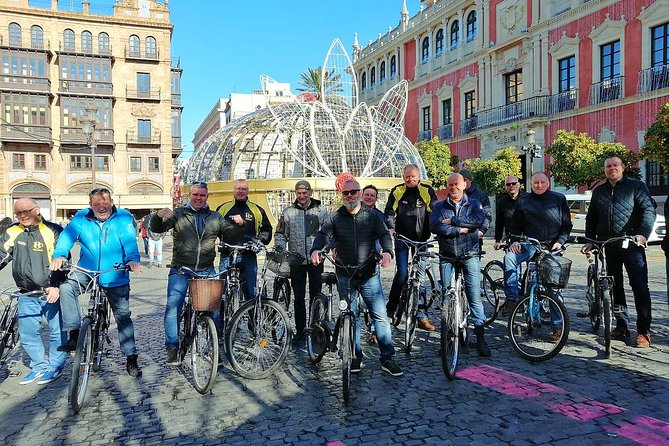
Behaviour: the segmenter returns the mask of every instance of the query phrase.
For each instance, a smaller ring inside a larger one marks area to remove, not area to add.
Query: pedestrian
[[[586,217],[585,236],[600,241],[619,236],[627,235],[635,237],[635,243],[622,243],[608,245],[606,249],[608,271],[613,277],[614,314],[616,319],[616,327],[611,333],[611,339],[624,340],[630,338],[629,317],[623,282],[623,265],[625,266],[634,297],[637,316],[637,328],[636,347],[647,348],[651,343],[650,327],[652,318],[650,290],[648,284],[648,267],[645,252],[645,244],[652,231],[655,220],[655,204],[646,185],[641,181],[629,178],[624,175],[625,165],[619,157],[612,157],[605,160],[604,167],[606,181],[594,189]],[[592,246],[586,243],[581,251],[588,253]]]
[[[667,293],[667,300],[669,306],[669,237],[665,236],[661,243],[661,247],[664,252],[665,256],[666,277]],[[669,215],[669,197],[664,204],[664,210],[665,222]]]
[[[148,259],[149,255],[149,238],[148,231],[150,216],[148,213],[142,220],[139,224],[140,233],[143,243],[145,254]]]
[[[234,200],[221,204],[217,209],[223,217],[238,225],[245,227],[245,232],[231,239],[230,244],[241,244],[251,241],[268,245],[271,241],[273,229],[265,211],[261,206],[248,199],[249,189],[248,181],[240,179],[235,181],[233,192]],[[253,299],[255,296],[257,276],[257,256],[255,252],[245,251],[237,259],[245,300]],[[226,269],[229,264],[230,251],[222,248],[220,262],[221,270]]]
[[[22,386],[37,380],[37,384],[44,385],[56,379],[60,376],[68,355],[57,348],[65,341],[65,334],[62,330],[60,319],[59,285],[64,281],[66,274],[61,271],[50,272],[47,266],[56,241],[62,230],[60,226],[44,220],[41,215],[39,206],[32,198],[20,198],[14,204],[14,214],[19,221],[4,229],[0,235],[0,270],[12,262],[12,274],[16,285],[22,293],[44,289],[46,293],[46,300],[42,300],[37,297],[20,296],[18,302],[18,327],[22,347],[30,359],[30,372],[19,381]],[[46,319],[49,331],[49,341],[48,358],[45,359],[45,348],[40,334],[42,318]]]
[[[134,218],[128,211],[115,206],[109,188],[94,188],[89,194],[89,207],[79,211],[65,228],[58,239],[49,268],[53,271],[60,270],[68,254],[77,241],[80,246],[80,257],[78,265],[89,270],[110,270],[117,264],[127,265],[134,274],[140,271],[140,257],[137,245]],[[129,376],[138,377],[142,375],[142,371],[138,364],[138,357],[129,303],[130,293],[130,279],[128,271],[120,270],[99,275],[99,285],[105,292],[117,324],[120,347],[121,351],[126,358],[126,369]],[[69,331],[69,340],[58,349],[67,352],[75,350],[81,322],[81,311],[78,297],[86,288],[91,279],[87,275],[74,273],[62,284],[60,289],[63,329]]]
[[[314,297],[321,292],[322,282],[323,265],[314,265],[309,261],[309,253],[315,237],[328,214],[325,208],[321,206],[321,201],[312,198],[312,189],[310,183],[305,180],[300,180],[295,185],[295,191],[296,199],[293,204],[285,208],[280,217],[275,234],[275,245],[277,249],[287,249],[291,252],[301,255],[304,259],[302,263],[290,266],[290,277],[293,291],[296,332],[293,342],[300,343],[305,339],[306,315],[306,304],[305,300],[307,277],[309,281],[309,306],[313,301]]]
[[[482,247],[483,242],[483,238],[490,226],[492,219],[492,213],[490,201],[487,193],[480,189],[478,187],[473,181],[474,179],[471,170],[467,169],[461,169],[459,172],[465,180],[466,184],[465,192],[468,197],[473,198],[480,202],[483,207],[486,217],[483,223],[479,229],[479,239]]]
[[[179,365],[178,353],[179,341],[178,325],[182,317],[181,313],[191,274],[179,269],[183,266],[204,275],[213,276],[217,274],[213,264],[216,254],[216,240],[228,241],[233,235],[244,232],[244,225],[238,226],[226,220],[217,212],[211,210],[208,204],[208,185],[203,182],[196,182],[191,185],[188,204],[174,209],[164,208],[152,214],[150,222],[151,232],[164,233],[169,230],[173,229],[173,258],[168,276],[166,306],[164,316],[164,322],[166,357],[166,364],[172,366]],[[220,331],[220,313],[216,312],[214,319]]]
[[[154,209],[148,216],[149,218],[146,229],[149,241],[148,240],[149,258],[149,267],[155,264],[157,267],[161,267],[163,254],[163,241],[168,232],[156,232],[152,230],[150,221],[157,212]]]
[[[386,267],[391,263],[393,252],[392,240],[387,228],[374,212],[366,206],[362,206],[360,184],[355,180],[349,180],[343,183],[341,195],[344,204],[328,217],[315,238],[311,251],[311,262],[315,265],[320,264],[320,251],[328,244],[328,240],[333,236],[336,241],[336,260],[344,265],[361,265],[353,277],[349,277],[350,272],[345,268],[336,265],[339,294],[344,295],[348,292],[353,296],[350,308],[354,311],[355,338],[355,357],[352,361],[351,372],[356,373],[361,371],[363,354],[360,339],[360,325],[358,317],[357,293],[363,298],[374,324],[379,344],[381,368],[392,376],[402,376],[403,372],[393,359],[395,351],[392,341],[390,325],[387,320],[384,305],[385,301],[375,255],[376,240],[380,240],[383,251],[380,267]]]

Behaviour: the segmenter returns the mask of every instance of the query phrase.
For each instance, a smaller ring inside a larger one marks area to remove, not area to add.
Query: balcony
[[[129,100],[159,101],[161,100],[161,92],[160,88],[154,89],[142,89],[132,88],[126,87],[126,99]]]
[[[112,53],[111,43],[108,47],[99,47],[96,40],[95,45],[85,45],[80,41],[78,40],[74,43],[66,43],[62,41],[59,42],[59,47],[58,52],[63,53],[67,53],[81,55],[86,55],[101,56],[110,57]]]
[[[656,90],[669,87],[669,65],[657,65],[640,71],[638,91],[640,93],[647,93]]]
[[[49,126],[18,124],[9,124],[3,123],[0,127],[0,140],[4,142],[12,142],[36,144],[42,144],[51,145],[52,139],[52,130]]]
[[[477,128],[477,118],[479,118],[475,115],[461,121],[459,130],[461,135],[469,134],[471,132],[475,129]]]
[[[171,93],[171,98],[172,106],[175,107],[181,107],[181,94],[179,93]]]
[[[161,145],[161,131],[157,130],[152,131],[150,135],[144,134],[139,134],[134,130],[128,130],[126,136],[126,143],[136,145]]]
[[[559,113],[573,110],[577,108],[578,102],[578,89],[571,89],[566,91],[550,96],[551,110],[551,114],[555,114]]]
[[[181,136],[173,136],[172,139],[172,145],[174,148],[178,148],[180,149],[182,144],[182,140]]]
[[[598,83],[592,84],[590,88],[590,104],[593,105],[614,100],[624,98],[624,93],[623,89],[624,85],[624,77],[620,76],[611,79],[607,79]]]
[[[133,47],[131,48],[125,47],[124,51],[124,55],[126,59],[135,60],[150,61],[154,61],[158,62],[160,53],[159,48],[151,51],[147,51],[143,48],[137,48]]]
[[[45,52],[50,53],[50,41],[45,39],[44,35],[32,37],[30,29],[22,29],[21,34],[19,37],[10,34],[9,27],[5,26],[0,28],[0,47],[15,49],[35,50],[41,52]]]
[[[481,129],[509,123],[529,118],[542,116],[547,117],[551,111],[550,104],[550,96],[537,96],[488,110],[480,111],[476,117],[475,123],[473,127],[468,127],[470,131],[476,129]],[[462,132],[462,125],[461,123],[461,134]]]
[[[438,131],[437,131],[439,139],[443,141],[444,140],[451,139],[453,136],[453,125],[452,123],[448,123],[438,127]]]
[[[113,96],[113,85],[111,82],[89,81],[62,79],[59,80],[59,92],[66,93],[86,95],[100,95],[109,97]]]
[[[432,136],[432,134],[431,130],[425,130],[418,133],[417,140],[418,141],[430,140]]]
[[[0,90],[6,90],[24,92],[37,92],[50,93],[50,80],[46,78],[12,75],[0,75]]]
[[[60,138],[61,144],[68,145],[75,145],[86,146],[87,142],[87,136],[85,135],[80,127],[61,127],[61,134]],[[100,133],[97,145],[114,145],[114,129],[98,129]]]

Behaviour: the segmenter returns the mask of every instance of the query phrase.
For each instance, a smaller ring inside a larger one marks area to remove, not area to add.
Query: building
[[[409,82],[409,95],[405,126],[406,136],[413,141],[438,137],[461,159],[490,156],[503,147],[516,146],[527,177],[530,171],[530,151],[536,146],[525,137],[532,134],[538,146],[550,145],[559,129],[581,131],[600,141],[620,141],[633,151],[643,147],[643,138],[661,105],[669,101],[669,0],[590,1],[586,0],[490,0],[424,0],[420,12],[410,18],[404,1],[398,25],[365,46],[354,43],[354,66],[359,84],[360,100],[372,104],[404,78]],[[648,162],[641,167],[653,195],[668,195],[668,178],[656,163]],[[532,161],[535,172],[544,168],[544,157]]]
[[[28,0],[0,0],[0,50],[2,61],[0,87],[2,168],[0,174],[0,214],[11,215],[14,199],[28,196],[37,199],[45,217],[55,221],[63,221],[88,204],[88,194],[93,187],[106,187],[110,189],[116,204],[142,216],[151,208],[171,205],[170,191],[174,173],[173,160],[181,153],[181,118],[180,81],[182,69],[172,61],[170,46],[173,29],[167,1],[129,0],[116,2],[112,9],[103,14],[93,13],[89,0],[84,0],[78,12],[58,10],[58,0],[51,0],[50,8],[33,7]]]

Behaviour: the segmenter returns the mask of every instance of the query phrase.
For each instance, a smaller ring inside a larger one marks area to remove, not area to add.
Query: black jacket
[[[598,240],[602,240],[623,235],[642,235],[647,238],[650,236],[655,220],[655,204],[646,185],[641,181],[624,177],[613,186],[607,181],[594,189],[586,217],[585,233],[586,237]]]
[[[504,235],[508,236],[510,234],[510,230],[513,214],[519,199],[523,196],[527,194],[527,192],[521,191],[515,200],[507,193],[502,194],[497,197],[496,202],[495,232],[494,237],[496,242],[501,242]]]
[[[477,200],[481,205],[485,213],[485,219],[481,225],[478,230],[485,234],[488,230],[490,226],[492,219],[492,211],[490,201],[487,193],[480,189],[474,184],[472,183],[470,188],[465,190],[467,197]]]
[[[468,253],[479,252],[479,240],[478,231],[486,218],[486,214],[480,202],[475,199],[465,195],[462,200],[457,212],[454,204],[448,197],[442,201],[437,203],[430,217],[430,227],[432,232],[438,236],[440,254],[450,257],[456,257]],[[469,232],[465,234],[460,233],[460,228],[469,228]],[[447,218],[451,218],[451,224],[446,224],[441,221]]]
[[[234,200],[234,202],[227,202],[222,204],[217,207],[217,211],[220,211],[224,218],[229,221],[231,215],[241,215],[244,219],[246,223],[244,232],[233,237],[228,243],[233,244],[242,244],[255,239],[267,245],[271,242],[273,229],[265,210],[260,206],[254,203],[247,201]],[[260,216],[258,222],[256,214]],[[229,254],[224,252],[223,256]]]
[[[414,188],[409,188],[403,183],[393,187],[389,194],[385,209],[386,221],[388,228],[393,229],[398,233],[414,240],[426,241],[430,236],[429,223],[429,216],[433,206],[437,201],[436,193],[432,187],[426,184],[420,183]]]
[[[551,191],[547,191],[542,194],[538,195],[533,192],[527,194],[519,199],[513,215],[509,234],[516,235],[526,235],[549,245],[556,243],[564,244],[572,228],[570,212],[566,199],[563,194]]]

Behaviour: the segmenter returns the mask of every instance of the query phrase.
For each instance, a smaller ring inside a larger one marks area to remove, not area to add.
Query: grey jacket
[[[325,208],[321,206],[321,201],[312,199],[310,205],[305,209],[300,206],[296,200],[291,206],[284,209],[278,223],[275,233],[275,247],[280,248],[287,249],[291,252],[297,253],[305,257],[303,264],[306,264],[315,237],[329,213]]]

